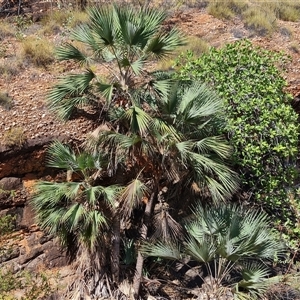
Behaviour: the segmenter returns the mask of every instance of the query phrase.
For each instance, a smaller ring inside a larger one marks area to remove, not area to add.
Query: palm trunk
[[[120,219],[118,213],[116,213],[116,214],[113,221],[113,226],[112,231],[113,229],[112,238],[112,247],[111,262],[111,266],[112,278],[114,282],[114,283],[118,284],[119,282],[119,278],[120,258]]]
[[[155,193],[153,192],[147,204],[146,205],[144,214],[144,218],[141,230],[141,240],[145,240],[147,237],[148,233],[148,229],[151,221],[151,217],[154,205],[154,201]],[[139,295],[140,287],[141,286],[142,274],[144,259],[140,251],[138,251],[138,253],[136,265],[136,269],[133,283],[134,295],[135,299],[137,299]]]

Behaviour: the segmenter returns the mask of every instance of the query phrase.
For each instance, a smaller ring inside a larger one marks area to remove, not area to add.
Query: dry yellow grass
[[[230,19],[242,13],[242,12],[248,8],[248,4],[246,0],[245,1],[241,0],[226,0],[222,1],[210,1],[207,7],[207,9],[208,13],[219,19]]]
[[[6,109],[10,109],[12,105],[12,100],[7,93],[0,92],[0,106],[4,107]]]
[[[22,42],[22,50],[23,50],[22,54],[23,58],[28,60],[28,61],[33,63],[35,65],[40,67],[40,66],[44,67],[51,63],[54,59],[54,46],[48,39],[44,38],[43,38],[27,37],[29,38],[25,38]]]
[[[182,53],[187,51],[188,50],[192,51],[195,55],[196,57],[200,55],[209,51],[210,47],[209,43],[202,39],[196,36],[189,36],[186,41],[186,45],[182,46],[176,51],[175,51],[173,55],[167,59],[159,61],[156,64],[156,68],[162,70],[168,70],[172,68],[173,68],[175,61],[176,57]]]
[[[16,57],[14,57],[9,59],[3,60],[0,64],[0,75],[8,80],[12,77],[17,75],[23,67],[23,63],[21,59]]]
[[[19,127],[15,127],[10,129],[4,133],[2,141],[3,145],[10,147],[20,147],[25,143],[26,139],[26,137],[23,128]]]
[[[2,20],[0,22],[0,41],[3,40],[8,37],[14,36],[16,32],[15,28],[12,24],[7,22],[8,21]]]
[[[250,7],[242,14],[245,25],[249,28],[254,30],[260,34],[263,35],[268,35],[275,31],[276,29],[276,16],[271,11],[267,12],[261,9],[261,7],[257,6],[253,6],[251,7]]]
[[[61,9],[59,10],[55,10],[51,11],[42,19],[42,23],[45,27],[49,27],[50,29],[49,31],[54,28],[61,27],[75,28],[78,25],[88,20],[88,15],[85,11]]]

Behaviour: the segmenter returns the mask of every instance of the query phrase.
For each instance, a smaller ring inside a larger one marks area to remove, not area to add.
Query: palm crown
[[[37,184],[36,189],[36,194],[33,200],[33,204],[37,213],[38,221],[42,229],[47,231],[52,234],[60,236],[62,244],[66,245],[70,235],[73,235],[78,246],[82,245],[93,252],[101,239],[101,233],[109,228],[110,217],[115,207],[116,197],[119,191],[119,187],[113,185],[106,187],[96,184],[97,174],[101,169],[101,162],[102,160],[100,155],[94,156],[84,152],[77,155],[68,147],[59,142],[55,142],[48,148],[48,166],[61,169],[66,169],[77,174],[77,181],[59,182],[52,182],[42,181]]]
[[[145,63],[151,59],[161,59],[167,56],[183,43],[183,39],[176,29],[169,31],[163,30],[162,24],[166,17],[165,13],[152,9],[138,9],[130,7],[104,6],[89,10],[89,23],[79,26],[72,34],[73,40],[84,44],[87,48],[86,54],[69,42],[57,49],[58,60],[74,60],[80,63],[85,69],[85,73],[68,76],[55,86],[49,94],[49,105],[62,119],[68,119],[75,107],[88,104],[98,104],[98,98],[94,95],[100,92],[106,99],[109,104],[113,99],[125,98],[126,102],[131,100],[131,90],[136,88],[139,83],[149,80],[145,75],[150,73],[145,71]],[[103,63],[109,72],[109,78],[104,81],[96,74],[94,64]]]
[[[271,260],[284,254],[284,245],[273,236],[270,230],[270,221],[265,213],[251,210],[236,206],[220,205],[213,207],[204,209],[200,204],[194,208],[192,218],[185,223],[186,236],[182,244],[165,243],[160,241],[154,244],[144,244],[142,251],[146,256],[156,256],[173,260],[186,261],[187,256],[191,260],[197,261],[205,266],[209,276],[209,280],[202,278],[204,283],[210,282],[212,286],[220,288],[226,283],[226,279],[232,270],[238,271],[239,275],[231,281],[233,291],[239,294],[238,287],[251,291],[251,299],[261,296],[261,293],[266,290],[268,283],[266,279],[269,274],[268,267],[263,262],[263,260]]]

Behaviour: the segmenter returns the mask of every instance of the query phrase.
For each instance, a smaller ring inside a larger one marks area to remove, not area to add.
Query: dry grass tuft
[[[30,62],[39,67],[41,67],[39,66],[45,67],[54,61],[54,46],[49,40],[44,38],[40,38],[28,37],[22,41],[22,46],[23,52],[22,54],[24,59],[26,59]]]
[[[239,15],[248,8],[248,4],[247,1],[239,0],[226,0],[224,1],[211,1],[208,5],[207,9],[208,13],[219,19],[231,19],[237,15]]]
[[[23,67],[23,62],[19,59],[15,57],[11,58],[13,59],[6,59],[2,62],[0,64],[0,75],[2,76],[7,78],[5,79],[9,79],[14,76],[18,75]]]
[[[295,53],[298,53],[299,55],[300,51],[300,45],[299,45],[295,43],[294,43],[290,45],[289,49]]]
[[[156,67],[157,69],[162,70],[169,70],[173,68],[174,66],[174,62],[177,56],[184,52],[188,51],[189,50],[193,52],[196,58],[197,57],[201,55],[201,54],[206,53],[209,51],[210,47],[209,43],[202,39],[196,36],[191,36],[187,38],[187,42],[186,45],[179,47],[179,48],[172,56],[167,59],[163,60],[157,62]]]
[[[0,96],[0,106],[1,106],[8,110],[11,109],[12,105],[12,98],[6,93],[2,93],[1,91]]]
[[[6,39],[4,38],[15,36],[16,32],[15,28],[9,23],[4,20],[1,20],[0,23],[0,41]]]
[[[23,128],[19,127],[14,127],[4,133],[2,141],[3,145],[10,147],[20,147],[25,144],[26,138]]]
[[[63,10],[58,10],[52,11],[42,19],[42,24],[44,25],[46,33],[51,33],[51,30],[56,30],[60,27],[74,28],[80,24],[84,23],[84,22],[88,21],[88,15],[86,12],[77,10],[69,10],[61,9]]]
[[[253,6],[249,8],[243,13],[243,17],[245,24],[248,28],[253,30],[262,36],[269,35],[275,31],[276,29],[276,17],[273,13],[264,11],[261,7],[257,6]]]

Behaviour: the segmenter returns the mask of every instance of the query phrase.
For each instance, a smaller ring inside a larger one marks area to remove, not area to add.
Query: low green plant
[[[243,40],[225,46],[221,49],[211,48],[210,52],[197,58],[190,52],[181,56],[177,61],[178,70],[176,77],[188,80],[201,80],[214,87],[226,104],[227,124],[225,131],[231,143],[235,149],[235,156],[236,166],[244,182],[243,190],[247,193],[247,202],[253,201],[263,206],[272,214],[274,222],[279,224],[296,235],[299,228],[294,224],[298,224],[299,206],[299,197],[295,188],[295,180],[297,176],[296,161],[297,161],[299,128],[298,116],[290,104],[293,97],[285,92],[286,82],[282,74],[282,68],[289,59],[286,55],[269,51],[252,45],[250,41]]]
[[[9,147],[20,147],[24,144],[26,140],[26,136],[24,132],[23,128],[19,127],[13,127],[5,132],[3,136],[2,144]]]
[[[3,297],[3,299],[8,299],[4,297],[6,293],[6,297],[9,297],[8,293],[16,289],[22,288],[22,284],[21,283],[16,277],[17,277],[12,270],[0,270],[0,297]]]
[[[22,41],[23,55],[24,58],[27,59],[35,65],[39,67],[41,66],[45,67],[49,64],[54,61],[54,46],[49,40],[44,38],[40,38],[28,37]]]
[[[15,217],[11,215],[0,216],[0,238],[12,232],[15,228]],[[8,191],[4,191],[5,192],[7,192]],[[3,189],[2,191],[3,193]],[[0,192],[1,193],[1,190]]]
[[[16,16],[14,21],[15,25],[16,26],[18,31],[21,32],[22,32],[27,29],[31,24],[32,26],[32,22],[31,18],[28,17],[24,15],[18,15],[20,16]]]
[[[50,284],[50,278],[45,274],[41,272],[35,273],[30,273],[26,271],[15,272],[11,269],[0,269],[0,300],[31,300],[44,299],[50,296],[54,292],[56,288]],[[18,291],[22,291],[23,296],[22,294],[21,298],[14,295]]]

